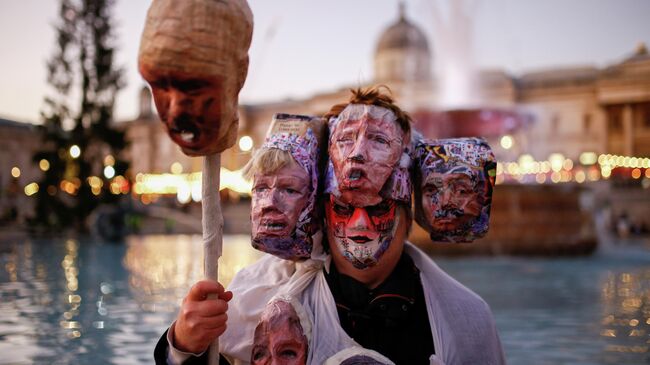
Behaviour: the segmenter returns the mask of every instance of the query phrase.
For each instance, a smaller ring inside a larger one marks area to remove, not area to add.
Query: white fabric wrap
[[[368,357],[383,365],[396,365],[391,360],[380,354],[372,350],[367,349],[359,347],[353,347],[342,350],[328,359],[323,365],[340,365],[344,361],[353,357],[361,355],[361,356]]]
[[[323,364],[329,359],[347,349],[360,347],[340,326],[335,303],[322,269],[328,262],[313,259],[297,263],[280,259],[266,254],[261,260],[237,273],[229,288],[235,295],[229,305],[228,329],[220,338],[220,351],[234,364],[249,364],[255,328],[266,303],[275,296],[285,293],[300,301],[312,322],[312,336],[309,346],[308,364]],[[490,365],[505,364],[505,358],[489,306],[481,298],[445,273],[426,255],[410,243],[406,243],[405,250],[420,271],[436,353],[430,360],[431,365],[477,364]]]

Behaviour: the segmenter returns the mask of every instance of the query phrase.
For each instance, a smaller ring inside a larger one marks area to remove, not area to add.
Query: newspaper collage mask
[[[325,192],[335,195],[348,204],[360,207],[378,204],[383,198],[410,202],[411,189],[408,169],[410,162],[408,138],[398,124],[395,114],[391,110],[374,105],[350,104],[338,116],[329,120],[330,139],[329,144],[329,161],[326,181]]]
[[[374,105],[350,104],[335,118],[329,120],[330,135],[329,152],[330,159],[327,174],[325,192],[330,194],[329,202],[326,206],[326,217],[333,234],[333,242],[341,254],[357,269],[365,269],[376,265],[392,241],[397,225],[397,201],[410,203],[411,188],[409,170],[410,161],[408,137],[397,123],[397,118],[391,110]]]
[[[272,299],[266,306],[262,314],[259,322],[254,332],[254,337],[251,355],[251,365],[277,364],[286,365],[306,365],[308,354],[311,325],[300,303],[289,298],[280,297]]]
[[[310,257],[313,246],[312,236],[320,227],[315,218],[316,197],[318,181],[318,140],[310,125],[313,117],[285,114],[275,114],[265,141],[261,149],[277,149],[288,152],[295,162],[269,174],[258,173],[254,175],[251,210],[252,232],[252,244],[254,248],[285,259],[296,260]]]
[[[429,232],[433,241],[452,242],[470,242],[485,235],[488,229],[492,193],[496,169],[496,160],[488,144],[482,138],[455,138],[457,139],[423,140],[418,142],[415,149],[416,163],[416,191],[415,217],[417,222]]]

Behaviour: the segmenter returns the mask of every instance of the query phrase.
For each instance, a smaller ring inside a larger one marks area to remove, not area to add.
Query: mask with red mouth
[[[318,166],[319,148],[316,128],[323,127],[320,119],[307,116],[280,114],[276,114],[263,145],[253,158],[252,163],[261,162],[272,155],[287,158],[289,162],[284,164],[279,168],[269,172],[257,171],[254,175],[251,211],[252,231],[252,244],[254,248],[274,255],[284,259],[296,260],[310,258],[314,244],[314,235],[319,232],[320,226],[317,221],[315,208],[318,179]]]
[[[496,169],[495,158],[488,144],[482,138],[458,138],[454,139],[426,140],[418,141],[415,148],[416,163],[415,216],[417,222],[429,232],[433,241],[452,242],[470,242],[485,235],[488,231],[491,199]]]
[[[397,204],[394,200],[385,199],[375,206],[357,207],[342,202],[333,195],[329,195],[329,201],[326,205],[326,215],[328,229],[333,237],[333,242],[346,260],[352,263],[355,268],[362,270],[376,265],[391,243],[398,225]]]
[[[157,111],[172,140],[179,145],[184,153],[191,156],[208,155],[221,152],[233,145],[237,137],[238,121],[238,94],[244,83],[248,68],[248,50],[251,41],[253,24],[252,14],[246,0],[223,0],[219,1],[205,0],[157,0],[152,2],[148,12],[140,46],[138,61],[140,73],[151,88]]]
[[[332,194],[343,201],[356,207],[361,207],[379,204],[385,198],[409,203],[411,192],[409,172],[410,159],[408,137],[397,123],[395,114],[390,110],[376,105],[350,104],[339,115],[329,120],[330,139],[329,144],[329,153],[330,157],[325,184],[325,192]]]

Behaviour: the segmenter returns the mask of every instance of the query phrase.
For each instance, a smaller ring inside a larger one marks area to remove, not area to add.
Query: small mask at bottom
[[[333,233],[333,244],[345,258],[357,269],[365,269],[376,265],[379,260],[388,248],[394,236],[398,225],[397,218],[397,205],[394,200],[384,199],[377,205],[362,207],[355,207],[340,201],[331,194],[326,209],[327,223]]]
[[[316,196],[318,180],[318,141],[316,128],[324,126],[317,118],[296,115],[276,114],[274,118],[264,143],[251,162],[254,170],[251,211],[252,231],[252,244],[254,248],[274,255],[284,259],[296,260],[310,258],[313,248],[313,236],[321,228],[316,218]]]
[[[292,365],[305,365],[308,357],[309,341],[311,326],[300,304],[296,301],[289,298],[282,297],[272,299],[266,306],[255,329],[251,359],[251,365],[273,364]]]
[[[496,169],[496,161],[488,144],[482,138],[457,138],[453,139],[423,140],[417,142],[415,149],[416,162],[415,167],[415,220],[429,232],[433,241],[444,242],[470,242],[485,235],[488,230],[492,194]]]

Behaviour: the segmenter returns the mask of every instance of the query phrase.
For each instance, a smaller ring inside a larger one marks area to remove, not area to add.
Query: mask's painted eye
[[[337,201],[333,201],[331,202],[332,208],[337,215],[343,216],[347,216],[347,217],[351,216],[354,210],[354,208],[350,205],[346,205],[335,202]]]
[[[188,80],[172,80],[172,86],[182,92],[189,93],[196,93],[201,91],[209,86],[209,82],[204,80],[196,79],[190,79]]]
[[[266,357],[267,357],[267,352],[265,348],[263,348],[259,347],[261,348],[256,348],[253,350],[252,359],[252,360],[257,361],[258,361]]]
[[[348,128],[348,129],[341,131],[336,137],[336,141],[337,143],[346,144],[352,143],[356,140],[357,136],[357,131],[353,130],[352,130]]]
[[[428,184],[423,187],[423,193],[426,194],[430,195],[434,194],[438,192],[438,187],[432,184]]]
[[[257,193],[258,194],[266,192],[270,189],[269,188],[266,184],[260,184],[255,186],[254,186],[252,190],[253,190],[253,193]]]
[[[366,209],[367,213],[371,216],[379,216],[383,215],[387,213],[392,209],[393,203],[387,200],[385,200],[374,206],[370,206],[366,207]]]
[[[388,145],[390,144],[390,139],[385,136],[381,134],[371,134],[368,136],[370,140],[371,140],[378,143]]]
[[[152,89],[164,90],[168,89],[169,85],[168,81],[165,79],[154,79],[156,80],[152,80],[148,81]]]
[[[294,188],[288,188],[288,187],[284,189],[285,191],[286,192],[292,195],[296,194],[300,194],[301,192],[298,190],[292,189]]]
[[[296,350],[292,349],[282,349],[279,354],[281,358],[286,359],[294,359],[298,357],[298,353]]]

